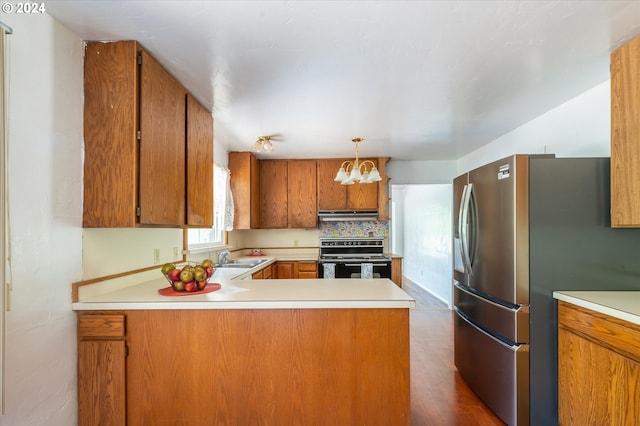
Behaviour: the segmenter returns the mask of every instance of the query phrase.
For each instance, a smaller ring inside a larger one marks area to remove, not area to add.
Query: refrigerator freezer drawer
[[[456,312],[454,323],[455,355],[455,365],[464,380],[486,405],[510,426],[520,426],[529,424],[529,345],[508,345],[479,328]]]
[[[529,331],[530,325],[529,310],[529,306],[521,306],[516,309],[512,308],[496,303],[477,294],[467,289],[458,283],[454,283],[454,304],[457,309],[470,318],[511,341],[521,343],[529,343]]]

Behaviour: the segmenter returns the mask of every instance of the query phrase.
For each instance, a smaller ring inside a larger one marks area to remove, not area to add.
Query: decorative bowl
[[[212,276],[215,270],[211,261],[207,259],[199,263],[190,261],[183,263],[177,266],[171,263],[164,264],[161,271],[175,292],[195,292],[203,290],[207,284],[207,280]]]

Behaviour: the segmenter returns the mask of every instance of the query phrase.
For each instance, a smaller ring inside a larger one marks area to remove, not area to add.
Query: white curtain
[[[219,191],[216,197],[216,190],[213,196],[217,198],[214,201],[215,205],[224,205],[223,220],[223,231],[229,231],[233,230],[234,214],[234,203],[230,185],[230,171],[226,168],[215,165],[215,171],[216,173],[214,178],[219,182],[224,182],[224,191]]]

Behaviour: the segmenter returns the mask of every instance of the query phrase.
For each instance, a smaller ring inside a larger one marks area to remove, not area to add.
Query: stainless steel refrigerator
[[[476,394],[508,425],[557,425],[557,305],[551,294],[556,290],[640,290],[640,229],[611,229],[610,222],[609,158],[554,158],[550,156],[515,155],[473,170],[454,179],[454,324],[455,364],[462,377]]]

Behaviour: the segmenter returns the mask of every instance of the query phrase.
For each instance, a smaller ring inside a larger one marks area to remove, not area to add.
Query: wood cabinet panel
[[[367,209],[374,210],[378,209],[378,182],[373,182],[375,183],[363,184],[356,183],[348,186],[347,192],[348,198],[348,209]],[[377,165],[377,159],[366,159]]]
[[[213,227],[213,167],[214,162],[213,139],[213,116],[192,96],[188,94],[186,108],[186,152],[187,158],[186,165],[187,211],[186,224],[195,227]]]
[[[152,57],[142,50],[140,109],[140,174],[139,178],[140,216],[140,224],[185,225],[185,210],[186,196],[185,187],[185,98],[186,92],[183,86],[172,76]]]
[[[383,424],[410,425],[409,370],[409,311],[405,309],[261,309],[255,310],[128,311],[128,341],[131,348],[127,367],[128,391],[127,395],[128,425],[174,424],[178,418],[183,425],[238,424],[309,424]]]
[[[640,227],[640,164],[640,36],[614,51],[611,56],[611,211],[611,227]]]
[[[263,278],[266,279],[271,279],[273,275],[273,265],[269,265],[263,269]]]
[[[297,262],[291,261],[277,261],[274,265],[274,279],[293,279],[297,278]]]
[[[317,164],[316,160],[291,160],[287,162],[287,179],[288,185],[287,190],[288,224],[288,228],[312,228],[317,227]]]
[[[346,209],[347,205],[347,186],[334,181],[337,172],[344,159],[319,159],[317,170],[317,194],[318,210],[337,210]]]
[[[191,172],[200,187],[212,187],[213,162],[201,164],[202,170],[187,170],[186,152],[195,151],[201,157],[201,148],[194,149],[193,139],[200,140],[203,134],[198,123],[206,114],[194,116],[187,136],[186,89],[135,41],[118,42],[88,42],[85,47],[84,74],[85,103],[84,114],[84,146],[85,150],[83,227],[183,226],[187,225],[187,173]],[[213,216],[204,207],[212,209],[211,202],[198,198],[188,206],[194,227],[213,222]],[[203,127],[212,146],[212,131]],[[192,149],[186,148],[188,137]]]
[[[558,386],[559,422],[563,425],[611,424],[620,425],[635,425],[640,417],[640,405],[638,397],[640,386],[640,326],[630,323],[560,301],[558,305]]]
[[[403,257],[392,257],[392,271],[391,269],[392,276],[391,278],[394,283],[401,288],[403,288]]]
[[[93,312],[77,314],[78,356],[77,361],[78,371],[78,422],[79,426],[108,425],[126,425],[126,387],[125,364],[126,349],[125,344],[125,316],[121,313],[106,313]]]
[[[317,278],[318,273],[318,269],[317,261],[297,261],[297,269],[298,273],[297,278],[302,279],[312,279]]]
[[[105,425],[110,426],[126,425],[126,393],[125,370],[125,341],[78,341],[78,425],[83,426]]]
[[[77,331],[79,339],[106,337],[120,337],[124,338],[125,334],[125,320],[124,315],[104,314],[93,314],[89,315],[83,315],[78,317]]]
[[[389,204],[390,200],[389,193],[389,178],[386,173],[386,164],[390,159],[387,157],[379,157],[377,163],[377,167],[382,179],[377,185],[378,191],[378,195],[377,199],[378,205],[378,216],[379,220],[390,220]]]
[[[107,43],[91,42],[86,44],[84,59],[84,192],[83,227],[132,227],[136,225],[135,208],[137,204],[138,148],[136,141],[138,101],[138,93],[137,43],[131,42]]]
[[[235,206],[234,217],[234,229],[254,229],[260,227],[260,163],[251,152],[230,152],[228,158],[228,165],[230,172],[230,184]]]
[[[288,185],[287,168],[287,160],[265,160],[261,162],[260,171],[260,220],[261,228],[287,228],[288,224],[288,196],[287,191]]]
[[[378,210],[378,183],[362,184],[356,183],[352,185],[342,185],[334,180],[336,174],[345,159],[322,159],[318,161],[318,210],[368,209],[373,210]],[[377,165],[377,159],[367,159],[372,161]]]

